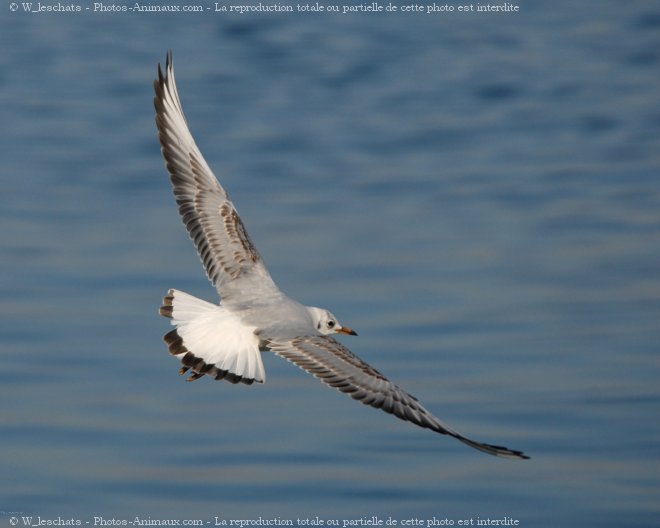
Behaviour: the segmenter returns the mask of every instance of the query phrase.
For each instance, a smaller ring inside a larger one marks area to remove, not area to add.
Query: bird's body
[[[496,456],[511,458],[529,458],[521,452],[474,441],[458,433],[433,416],[413,397],[392,383],[379,372],[356,356],[330,334],[339,333],[357,335],[349,328],[341,325],[333,314],[324,309],[305,306],[287,296],[276,286],[248,234],[233,204],[205,161],[188,128],[177,92],[171,56],[169,54],[164,74],[159,67],[155,87],[156,121],[162,150],[182,219],[196,247],[208,276],[220,295],[221,302],[218,306],[177,290],[169,290],[159,311],[177,327],[164,336],[171,353],[179,357],[183,365],[181,372],[191,371],[189,381],[205,376],[243,384],[263,383],[266,377],[261,352],[270,351],[290,361],[332,387],[361,402],[433,431],[451,436],[477,449]]]

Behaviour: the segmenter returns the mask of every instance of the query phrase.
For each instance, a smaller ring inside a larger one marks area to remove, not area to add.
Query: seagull
[[[269,351],[291,362],[326,384],[360,402],[437,433],[450,436],[482,452],[509,459],[528,459],[523,452],[475,441],[455,431],[424,408],[418,400],[390,381],[377,370],[359,358],[331,335],[336,334],[358,335],[352,329],[340,323],[329,310],[305,306],[289,297],[276,286],[249,235],[234,205],[200,152],[187,125],[175,82],[171,50],[166,57],[165,74],[158,63],[157,78],[154,82],[156,123],[162,153],[182,220],[196,248],[208,278],[218,291],[221,303],[213,304],[176,289],[169,290],[159,311],[175,328],[163,336],[170,353],[181,360],[180,375],[190,371],[188,382],[204,376],[248,385],[265,382],[266,376],[261,353]]]

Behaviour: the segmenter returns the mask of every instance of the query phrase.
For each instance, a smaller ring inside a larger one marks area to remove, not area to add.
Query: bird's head
[[[355,331],[345,326],[341,325],[333,314],[327,310],[314,307],[307,307],[315,328],[323,335],[328,335],[336,333],[340,333],[350,335],[358,335]]]

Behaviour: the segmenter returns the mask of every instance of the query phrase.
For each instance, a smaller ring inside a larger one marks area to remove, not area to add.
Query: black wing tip
[[[163,71],[160,61],[157,66],[157,77],[154,81],[154,88],[155,94],[154,101],[154,105],[158,114],[161,109],[162,103],[161,104],[165,87],[169,82],[173,72],[173,60],[172,51],[171,49],[167,51],[166,58],[165,67]]]
[[[526,460],[529,460],[531,457],[518,450],[514,450],[501,446],[487,446],[494,450],[493,455],[496,456],[507,458]]]
[[[530,459],[531,457],[527,455],[522,451],[510,449],[506,447],[477,442],[461,436],[452,434],[456,438],[467,445],[485,453],[502,458],[526,460]]]
[[[161,81],[166,78],[168,73],[173,69],[173,54],[171,49],[169,49],[166,54],[165,69],[165,74],[164,74],[159,61],[157,71],[158,75],[158,80]]]

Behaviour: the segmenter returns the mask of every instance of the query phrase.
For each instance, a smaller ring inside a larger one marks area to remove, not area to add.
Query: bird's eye
[[[328,321],[327,325],[329,328],[333,328],[335,326],[335,322],[333,320],[329,320],[331,321]]]

